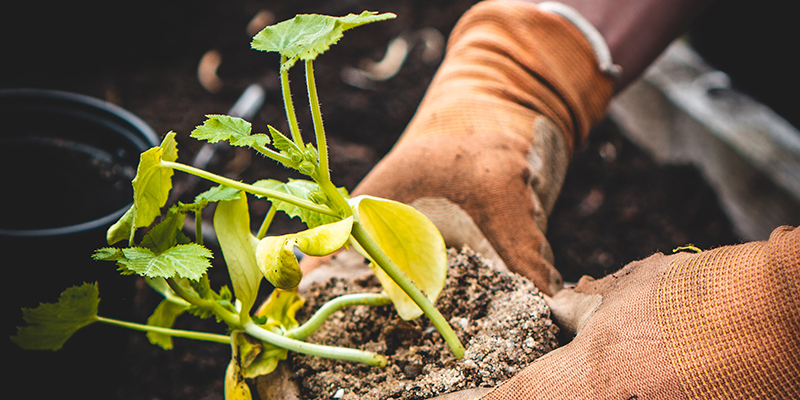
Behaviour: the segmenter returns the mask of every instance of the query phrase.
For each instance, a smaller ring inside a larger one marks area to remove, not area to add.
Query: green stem
[[[311,211],[330,216],[339,217],[340,214],[326,206],[317,204],[307,200],[286,193],[259,187],[247,184],[227,178],[184,164],[162,160],[160,166],[182,171],[214,182],[257,195],[283,201]]]
[[[195,226],[195,230],[196,242],[201,245],[203,245],[204,239],[203,241],[202,224],[202,210],[198,210],[194,212]]]
[[[320,106],[317,94],[312,60],[305,60],[306,80],[310,106],[319,156],[319,176],[322,181],[330,181],[329,163],[328,156],[326,139]]]
[[[277,212],[277,208],[273,205],[271,206],[262,223],[257,234],[257,239],[260,240],[264,238]]]
[[[282,93],[283,100],[293,141],[302,148],[303,141],[301,136],[296,114],[293,106],[289,80],[288,69],[284,70],[283,67],[280,72]],[[281,65],[286,61],[286,57],[281,55]]]
[[[375,353],[354,349],[327,346],[304,342],[283,336],[269,331],[248,320],[244,322],[243,327],[245,332],[255,338],[284,349],[298,353],[311,355],[320,357],[331,358],[362,363],[368,365],[382,367],[386,365],[387,361],[385,357]]]
[[[180,330],[141,324],[97,316],[98,322],[104,323],[129,329],[141,331],[158,333],[171,336],[219,343],[226,344],[230,344],[230,337],[226,335],[215,334],[202,332]]]
[[[349,294],[340,296],[331,300],[326,303],[310,318],[302,325],[288,331],[285,336],[299,340],[303,340],[310,336],[321,327],[330,315],[343,308],[351,306],[360,305],[377,306],[391,304],[389,297],[382,293],[359,293],[357,294]]]
[[[335,208],[342,212],[344,219],[352,214],[352,210],[342,195],[337,191],[330,178],[329,161],[328,151],[324,126],[317,91],[312,60],[307,60],[305,64],[306,78],[309,101],[315,133],[317,146],[319,168],[317,173],[315,179],[323,192],[332,201]]]
[[[359,222],[355,220],[351,234],[358,242],[367,253],[387,274],[420,308],[440,333],[457,359],[463,358],[464,352],[464,347],[449,324],[431,302],[383,251],[374,241]]]

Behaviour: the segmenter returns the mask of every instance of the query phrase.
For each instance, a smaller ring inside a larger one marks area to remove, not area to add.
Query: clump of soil
[[[557,347],[558,328],[550,319],[550,311],[542,296],[530,281],[516,274],[499,270],[470,249],[466,248],[461,251],[450,250],[448,275],[445,288],[435,304],[449,322],[467,349],[463,360],[456,360],[438,332],[424,317],[411,321],[404,321],[398,317],[392,306],[373,307],[359,306],[336,312],[309,341],[325,344],[358,348],[384,354],[389,361],[385,369],[297,354],[290,360],[294,373],[291,378],[299,384],[304,399],[422,399],[462,389],[494,386],[510,378],[535,359]],[[306,294],[307,304],[299,317],[302,321],[328,300],[341,294],[379,291],[380,287],[373,274],[350,280],[335,279],[311,286]]]

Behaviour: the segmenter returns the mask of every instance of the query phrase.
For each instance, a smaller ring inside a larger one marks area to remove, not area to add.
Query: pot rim
[[[158,146],[159,142],[158,134],[143,120],[131,112],[109,102],[90,96],[77,93],[57,90],[30,88],[16,88],[14,89],[0,89],[0,99],[10,99],[8,98],[55,100],[61,102],[66,106],[75,105],[97,112],[100,117],[120,120],[125,124],[131,127],[131,131],[146,145],[151,147]],[[132,202],[119,209],[107,215],[85,222],[60,227],[36,229],[8,229],[0,227],[0,236],[25,237],[36,237],[61,235],[77,233],[92,230],[104,226],[109,225],[117,220],[132,206]],[[141,143],[131,142],[134,146],[138,148],[140,152],[147,150],[149,147],[142,148]]]

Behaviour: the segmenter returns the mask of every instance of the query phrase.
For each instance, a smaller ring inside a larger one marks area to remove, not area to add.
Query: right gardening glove
[[[800,399],[800,240],[800,228],[782,227],[774,230],[769,240],[724,247],[698,253],[658,254],[631,264],[600,280],[583,278],[574,289],[563,290],[549,300],[554,316],[561,325],[579,331],[570,343],[538,359],[513,378],[495,389],[479,389],[440,396],[440,400],[599,399]]]
[[[411,204],[427,215],[440,229],[448,246],[460,247],[466,244],[495,262],[531,279],[541,292],[552,295],[563,287],[561,276],[552,264],[552,253],[544,235],[548,216],[560,190],[568,163],[576,147],[584,141],[591,127],[603,118],[613,90],[612,80],[598,68],[598,57],[582,32],[566,19],[529,3],[514,1],[486,1],[476,5],[461,18],[450,36],[446,56],[409,126],[391,152],[370,173],[352,193],[379,196]],[[314,269],[322,261],[307,257],[303,263],[304,273]]]

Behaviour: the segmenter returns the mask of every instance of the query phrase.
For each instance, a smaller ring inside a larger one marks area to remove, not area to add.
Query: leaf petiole
[[[203,332],[180,330],[161,327],[124,321],[97,316],[97,321],[102,323],[145,332],[153,332],[171,336],[212,342],[226,344],[230,344],[230,336]]]
[[[169,168],[181,171],[212,181],[216,183],[261,196],[279,200],[304,208],[311,211],[330,216],[339,217],[340,214],[326,206],[314,203],[310,201],[285,193],[255,186],[247,184],[227,178],[184,164],[161,160],[161,166],[165,168]]]
[[[282,95],[292,138],[292,139],[297,145],[302,147],[303,142],[291,96],[291,92],[288,73],[288,69],[281,68],[280,74],[281,80]],[[281,66],[287,61],[287,56],[281,55]]]
[[[257,234],[256,238],[259,240],[263,239],[266,235],[269,228],[277,212],[277,207],[271,206],[264,218]]]
[[[352,215],[352,211],[346,200],[341,196],[332,183],[330,177],[327,142],[317,92],[314,74],[313,64],[313,60],[306,60],[305,64],[307,88],[314,129],[317,143],[318,159],[319,164],[318,171],[314,179],[333,204],[333,206],[342,212],[345,218]]]

